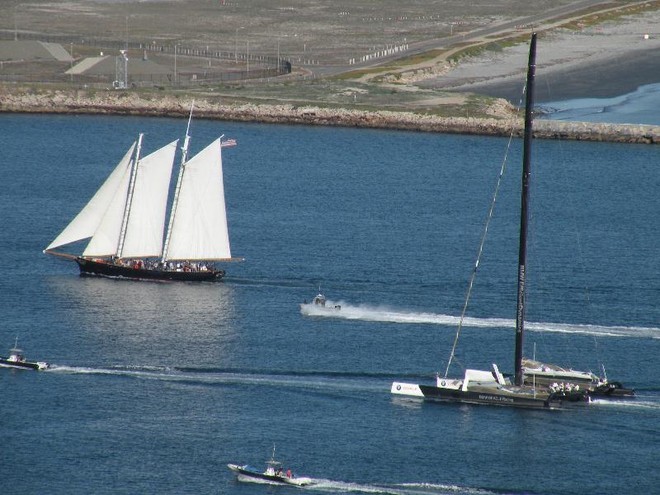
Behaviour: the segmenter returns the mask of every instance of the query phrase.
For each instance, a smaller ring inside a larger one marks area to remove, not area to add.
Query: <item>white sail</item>
[[[102,257],[115,256],[117,253],[119,238],[120,238],[130,183],[132,167],[128,167],[121,178],[121,181],[93,236],[82,254],[83,257]]]
[[[231,258],[226,214],[221,151],[221,140],[217,139],[185,164],[178,198],[171,227],[170,238],[166,260],[219,260]]]
[[[92,237],[98,228],[109,206],[121,185],[125,176],[127,176],[131,166],[131,159],[136,143],[133,143],[126,154],[98,191],[80,212],[46,249],[46,251],[84,239]]]
[[[133,191],[123,247],[119,256],[126,258],[153,257],[160,257],[162,253],[163,237],[168,195],[172,169],[178,141],[174,141],[151,154],[139,160]]]

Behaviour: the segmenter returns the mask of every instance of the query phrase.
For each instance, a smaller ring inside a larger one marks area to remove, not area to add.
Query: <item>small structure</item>
[[[118,56],[107,55],[96,57],[87,57],[66,71],[66,75],[75,76],[92,81],[106,81],[112,83],[116,87],[128,87],[131,81],[165,82],[171,80],[172,70],[147,59],[131,58],[124,53]]]

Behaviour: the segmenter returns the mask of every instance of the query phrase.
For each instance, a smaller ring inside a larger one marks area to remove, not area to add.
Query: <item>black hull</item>
[[[4,367],[17,369],[34,370],[39,370],[43,368],[38,363],[26,362],[20,362],[10,361],[4,358],[0,358],[0,367]]]
[[[236,472],[242,476],[267,481],[284,484],[289,484],[283,476],[272,475],[268,475],[261,473],[256,473],[251,471],[247,471],[243,469],[238,469]]]
[[[308,478],[288,477],[285,473],[275,474],[268,474],[265,472],[260,472],[249,466],[245,465],[244,466],[232,464],[228,464],[228,467],[239,476],[240,481],[242,476],[243,480],[256,480],[267,481],[280,484],[299,486],[304,486],[312,484],[312,481]]]
[[[631,398],[635,397],[635,393],[634,389],[628,389],[623,387],[620,383],[616,382],[612,382],[602,385],[589,392],[591,396],[598,397],[621,398]]]
[[[180,271],[156,269],[138,268],[120,265],[107,261],[92,260],[78,257],[76,261],[80,269],[81,276],[96,276],[112,278],[122,278],[140,280],[183,281],[216,281],[222,279],[225,274],[225,270],[187,271]]]
[[[424,395],[424,399],[432,401],[502,406],[532,409],[560,409],[563,404],[562,400],[551,397],[540,397],[512,395],[504,394],[500,395],[489,392],[467,391],[447,389],[425,385],[418,385]]]

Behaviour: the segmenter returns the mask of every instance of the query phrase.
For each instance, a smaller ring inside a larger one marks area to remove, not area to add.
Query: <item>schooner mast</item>
[[[144,134],[140,133],[138,137],[134,158],[131,162],[130,167],[131,172],[128,192],[125,205],[124,212],[120,234],[116,254],[116,258],[121,259],[126,235],[126,232],[130,215],[131,206],[135,185],[135,181],[139,164],[141,150],[141,146]]]
[[[188,149],[190,138],[190,134],[189,134],[193,111],[194,105],[194,101],[192,102],[183,145],[181,149],[182,154],[181,159],[181,163],[174,194],[174,197],[170,214],[161,261],[163,263],[167,263],[167,257],[172,228],[177,209],[180,190],[187,159]]]

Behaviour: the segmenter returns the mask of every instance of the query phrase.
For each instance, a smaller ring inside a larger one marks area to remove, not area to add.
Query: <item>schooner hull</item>
[[[77,257],[76,261],[80,269],[81,276],[96,276],[112,278],[123,278],[139,280],[185,281],[216,281],[222,279],[225,274],[225,270],[187,271],[181,271],[157,269],[137,268],[115,264],[108,261],[98,260],[93,260]]]

